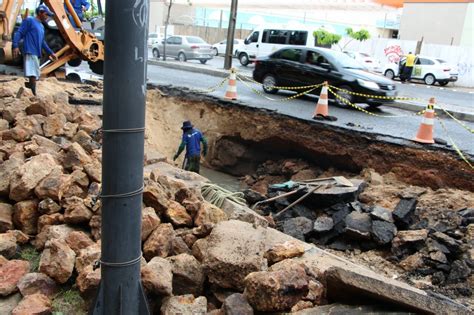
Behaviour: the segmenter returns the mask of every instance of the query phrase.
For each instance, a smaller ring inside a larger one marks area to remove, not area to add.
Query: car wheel
[[[438,83],[442,86],[446,86],[449,82],[450,81],[442,81]]]
[[[390,70],[386,70],[384,75],[386,75],[384,76],[392,80],[395,78],[395,74],[394,71],[389,69]]]
[[[186,61],[186,57],[184,53],[182,53],[182,52],[178,54],[178,59],[180,62],[184,62]]]
[[[76,58],[68,61],[68,65],[72,67],[77,67],[81,65],[82,61],[80,58]]]
[[[247,54],[245,53],[241,53],[239,56],[239,60],[241,64],[241,65],[246,66],[249,64],[249,58]]]
[[[68,73],[70,74],[66,75],[66,80],[73,82],[80,83],[82,82],[80,75],[76,73]]]
[[[214,54],[216,56],[218,56],[218,49],[217,48],[213,48]]]
[[[273,75],[269,74],[268,74],[264,76],[262,83],[262,87],[265,93],[272,94],[276,94],[278,91],[278,89],[273,88],[277,83],[276,79]]]
[[[206,64],[207,60],[208,59],[201,59],[200,62],[202,64]]]
[[[157,50],[156,48],[152,50],[152,54],[154,58],[158,59],[160,58],[160,54],[158,48]]]
[[[424,79],[425,84],[430,85],[434,85],[436,81],[436,80],[435,76],[431,74],[427,74]]]
[[[353,103],[354,99],[354,96],[347,92],[352,92],[352,88],[346,85],[341,85],[343,86],[340,86],[336,93],[341,97],[347,100],[348,102]],[[340,106],[346,107],[350,106],[345,102],[340,99],[341,98],[335,97],[335,99],[336,103]]]

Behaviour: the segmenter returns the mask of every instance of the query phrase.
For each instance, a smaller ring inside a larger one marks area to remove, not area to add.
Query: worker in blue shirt
[[[70,0],[75,12],[81,21],[84,21],[84,12],[88,10],[90,10],[89,9],[91,5],[88,1],[84,0]],[[77,28],[77,26],[71,16],[68,14],[70,18],[71,24],[72,22],[73,27]],[[65,7],[66,13],[67,11],[68,13],[66,5]]]
[[[25,77],[29,77],[29,82],[25,83],[26,87],[31,89],[34,95],[36,95],[36,82],[40,77],[40,60],[43,48],[52,60],[58,60],[56,56],[46,43],[44,34],[45,32],[42,22],[48,21],[48,17],[53,15],[52,13],[46,5],[40,5],[36,10],[36,17],[29,17],[22,21],[21,25],[17,32],[14,34],[13,43],[13,54],[16,59],[20,55],[19,42],[23,39],[23,56]]]
[[[185,121],[181,128],[183,131],[182,140],[177,152],[172,160],[176,160],[184,149],[186,147],[186,154],[184,164],[184,169],[190,171],[194,172],[199,173],[200,169],[201,141],[203,145],[203,151],[202,149],[203,156],[206,156],[208,148],[207,140],[199,130],[195,128],[190,121]]]

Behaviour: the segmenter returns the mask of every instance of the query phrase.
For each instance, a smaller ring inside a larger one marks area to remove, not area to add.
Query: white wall
[[[474,87],[474,47],[470,46],[458,46],[427,44],[423,44],[420,54],[445,60],[458,68],[459,76],[458,81],[454,84],[457,86],[470,87]],[[373,39],[362,42],[356,41],[352,41],[343,49],[354,51],[364,52],[369,54],[380,61],[384,65],[387,63],[395,61],[399,58],[399,54],[405,54],[409,52],[415,52],[417,41],[390,39],[381,38],[379,39]],[[333,49],[340,50],[348,40],[345,37],[339,44],[332,47]]]

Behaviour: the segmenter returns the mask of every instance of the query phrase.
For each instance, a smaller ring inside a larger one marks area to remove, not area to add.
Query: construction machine
[[[67,63],[72,66],[78,66],[82,60],[87,61],[91,70],[97,74],[103,74],[104,50],[104,46],[102,32],[96,32],[91,28],[86,29],[74,10],[70,0],[44,0],[40,2],[44,2],[54,14],[53,19],[55,19],[42,24],[45,26],[45,40],[58,58],[56,61],[42,60],[41,71],[42,76],[46,76],[50,75]],[[1,36],[0,45],[0,63],[5,64],[19,64],[22,60],[14,58],[12,51],[12,41],[16,23],[24,0],[0,0],[0,32]],[[26,18],[28,15],[28,9],[25,14],[22,18]],[[71,22],[70,18],[74,20],[75,28]],[[103,27],[98,23],[98,27]]]

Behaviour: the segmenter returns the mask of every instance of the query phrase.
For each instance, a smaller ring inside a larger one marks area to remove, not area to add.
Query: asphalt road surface
[[[396,141],[396,139],[410,139],[415,136],[421,121],[421,117],[415,116],[413,112],[383,106],[377,110],[373,111],[374,114],[387,116],[392,115],[404,117],[376,117],[357,110],[338,107],[330,102],[330,115],[338,117],[337,122],[323,122],[346,128],[378,134],[382,137],[385,135]],[[264,97],[256,93],[239,81],[237,87],[239,102],[245,105],[273,110],[280,113],[304,119],[311,120],[318,98],[314,96],[307,96],[286,102],[278,101],[295,93],[283,91],[277,94]],[[223,79],[207,75],[149,65],[148,70],[149,83],[164,85],[180,86],[198,90],[204,90],[219,83]],[[442,119],[446,126],[450,136],[461,150],[472,155],[474,154],[474,147],[473,134],[468,131],[450,119]],[[435,128],[435,137],[444,139],[449,141],[449,137],[444,132],[440,124],[436,121]],[[218,97],[223,97],[225,90],[225,85],[218,90],[209,94]],[[474,128],[474,123],[465,123],[470,129]],[[261,87],[254,85],[255,90],[261,91]],[[274,99],[269,101],[266,97]]]

